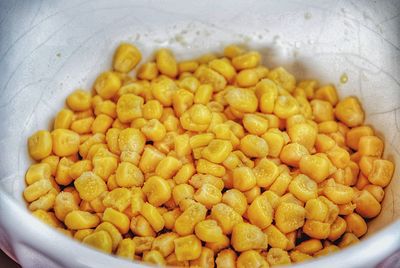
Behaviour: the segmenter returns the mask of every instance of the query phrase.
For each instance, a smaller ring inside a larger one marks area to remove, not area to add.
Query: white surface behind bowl
[[[122,41],[135,43],[144,54],[144,61],[151,58],[151,54],[157,47],[171,47],[179,59],[186,59],[211,51],[220,52],[225,44],[238,43],[262,51],[267,67],[283,65],[299,78],[317,78],[323,83],[334,83],[342,96],[358,95],[366,112],[367,120],[386,141],[385,156],[400,166],[400,1],[387,1],[221,1],[71,1],[12,1],[0,0],[0,112],[2,118],[0,125],[0,246],[25,267],[108,267],[113,266],[126,267],[133,264],[100,253],[80,245],[45,226],[28,214],[21,194],[24,187],[24,174],[31,161],[27,155],[26,140],[35,130],[49,128],[53,116],[63,105],[66,96],[77,87],[90,90],[96,74],[109,68],[114,49]],[[377,232],[363,243],[334,255],[304,265],[304,267],[357,267],[372,266],[400,246],[400,198],[398,194],[400,187],[399,169],[397,169],[393,181],[387,190],[381,215],[370,223],[370,233]],[[348,75],[348,82],[344,84],[339,83],[342,74]]]

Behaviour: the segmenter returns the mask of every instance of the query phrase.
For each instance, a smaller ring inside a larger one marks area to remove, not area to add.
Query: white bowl
[[[205,52],[220,51],[224,44],[240,43],[262,51],[267,66],[283,65],[300,78],[317,78],[323,83],[331,82],[337,86],[341,96],[358,95],[367,114],[367,122],[373,125],[377,132],[386,142],[385,156],[400,166],[400,54],[399,44],[400,6],[397,0],[373,1],[241,1],[237,0],[169,1],[155,0],[77,1],[1,1],[0,18],[0,113],[1,117],[0,128],[0,247],[24,267],[139,267],[140,265],[109,256],[86,247],[62,235],[33,218],[27,210],[21,194],[24,187],[24,174],[31,161],[27,155],[26,138],[36,130],[49,128],[52,116],[63,106],[65,98],[72,90],[81,87],[90,89],[96,75],[110,66],[111,56],[116,46],[122,41],[133,42],[143,51],[145,61],[157,47],[171,47],[180,59],[190,58]],[[369,224],[369,233],[362,243],[332,255],[297,267],[371,267],[400,247],[400,198],[397,194],[400,190],[399,168],[386,192],[381,214]],[[349,82],[342,84],[339,78],[345,73]]]

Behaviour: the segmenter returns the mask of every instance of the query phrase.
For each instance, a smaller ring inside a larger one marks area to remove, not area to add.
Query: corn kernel
[[[74,111],[83,111],[87,110],[91,108],[91,97],[90,93],[83,90],[76,90],[68,96],[66,100],[66,102],[69,108]]]
[[[359,240],[354,234],[350,233],[345,233],[342,238],[339,244],[340,249],[341,248],[344,248],[357,243],[359,242]]]
[[[289,186],[289,190],[295,197],[304,202],[307,202],[308,200],[316,198],[318,195],[316,182],[312,180],[307,176],[302,174],[299,174],[301,175],[298,175],[290,182]]]
[[[268,243],[267,235],[262,232],[257,226],[247,223],[237,223],[233,228],[231,241],[233,248],[237,251],[241,252],[252,249],[262,249],[267,247]]]
[[[236,56],[232,58],[232,64],[235,68],[237,70],[248,69],[256,67],[260,64],[261,60],[261,56],[259,52],[251,51],[246,53],[237,55]]]
[[[128,238],[125,238],[119,243],[118,248],[116,252],[116,255],[120,257],[125,258],[129,260],[133,260],[135,252],[135,248],[136,246],[132,239]]]
[[[161,74],[163,74],[172,78],[176,77],[178,73],[178,66],[176,61],[171,51],[170,51],[166,49],[161,49],[157,51],[156,56],[156,61],[157,67]]]
[[[100,220],[98,216],[84,211],[75,210],[70,212],[66,215],[66,216],[64,220],[65,225],[70,229],[75,230],[85,229],[89,228],[93,228],[97,226],[99,224]]]
[[[311,239],[303,242],[296,246],[296,250],[300,251],[300,252],[308,254],[312,254],[322,249],[323,247],[321,241],[317,239]]]
[[[269,249],[267,254],[267,258],[266,258],[268,262],[271,266],[280,265],[286,265],[291,263],[291,260],[287,251],[283,250],[279,248],[273,248]]]
[[[283,163],[291,166],[298,167],[299,167],[300,160],[305,156],[310,154],[309,153],[307,149],[307,148],[302,145],[298,143],[291,143],[289,144],[284,146],[280,154],[280,158]]]
[[[337,118],[342,122],[348,126],[350,127],[354,127],[358,126],[362,124],[364,120],[364,112],[357,98],[353,97],[348,97],[343,99],[336,105],[335,114],[336,118]]]
[[[366,190],[363,190],[357,194],[353,201],[356,206],[356,212],[360,215],[365,218],[371,218],[375,217],[379,214],[381,210],[381,206],[380,204],[374,197],[371,193]]]
[[[176,256],[179,261],[190,260],[194,260],[200,257],[202,248],[201,243],[201,241],[194,235],[187,235],[189,236],[184,236],[176,239],[174,240],[175,248],[175,252]]]
[[[267,227],[272,223],[273,217],[273,210],[271,206],[267,197],[263,196],[259,196],[254,199],[254,200],[250,205],[247,211],[247,215],[249,219],[250,222],[255,225],[262,229],[266,228]]]
[[[213,207],[211,211],[211,218],[217,221],[223,232],[226,235],[231,233],[233,228],[237,223],[241,223],[243,220],[241,216],[234,209],[227,205],[222,203],[213,206]]]
[[[171,198],[171,189],[166,180],[160,177],[156,176],[151,176],[153,177],[148,178],[144,184],[142,189],[145,194],[146,195],[149,202],[151,204],[157,207],[162,205],[163,204]]]
[[[94,84],[94,88],[99,96],[100,96],[104,99],[110,99],[115,95],[116,95],[121,86],[121,81],[119,77],[115,73],[111,72],[104,72],[98,76]]]
[[[178,66],[179,73],[188,72],[194,72],[197,68],[199,66],[198,62],[194,61],[183,61],[179,63]]]
[[[334,115],[333,108],[330,102],[315,99],[310,102],[312,108],[312,112],[314,117],[314,121],[318,123],[320,123],[326,121],[333,121],[334,119]]]
[[[188,235],[193,233],[194,231],[195,225],[199,222],[205,219],[207,211],[207,209],[203,205],[196,202],[192,203],[187,209],[183,211],[183,213],[178,217],[177,218],[175,222],[175,231],[180,235]]]
[[[275,222],[277,227],[284,233],[288,233],[296,230],[304,225],[305,212],[304,208],[298,205],[291,203],[281,203],[277,208],[275,214]]]
[[[294,115],[299,113],[300,110],[299,105],[295,98],[291,97],[290,95],[286,96],[282,95],[277,98],[274,108],[273,113],[281,119],[286,119]]]
[[[237,257],[235,251],[234,251],[230,249],[226,249],[219,252],[215,260],[215,261],[217,268],[235,268],[236,266],[236,259]]]
[[[137,77],[143,80],[151,80],[155,79],[158,75],[158,71],[157,66],[155,62],[148,62],[146,63],[145,63],[141,66],[140,67],[137,73]]]

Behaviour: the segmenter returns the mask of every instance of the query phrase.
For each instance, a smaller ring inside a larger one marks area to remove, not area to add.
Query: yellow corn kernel
[[[315,255],[312,256],[316,257],[319,257],[334,253],[335,252],[339,250],[339,247],[335,245],[328,245],[330,246],[325,246],[324,248],[320,250],[313,254]]]
[[[152,245],[151,249],[160,252],[163,257],[167,257],[169,255],[174,252],[174,240],[178,238],[179,236],[175,233],[171,232],[169,233],[165,233],[160,235],[156,237],[152,244]]]
[[[346,203],[348,204],[338,205],[339,209],[339,215],[348,215],[352,213],[353,213],[354,209],[355,209],[356,205],[352,203]]]
[[[189,261],[178,261],[175,253],[173,253],[166,257],[166,261],[167,265],[175,267],[188,267],[189,265]]]
[[[198,173],[207,174],[212,175],[218,177],[222,177],[225,173],[226,172],[224,167],[221,165],[216,164],[208,161],[204,159],[199,159],[197,162],[196,169]]]
[[[185,236],[175,239],[174,242],[175,248],[175,252],[176,256],[179,261],[192,260],[194,260],[200,257],[202,248],[201,241],[194,235],[187,235],[189,236]]]
[[[157,67],[161,74],[163,74],[172,78],[176,77],[178,73],[178,66],[176,61],[171,51],[167,49],[161,49],[156,52],[156,61]]]
[[[302,145],[308,149],[310,152],[314,146],[316,139],[317,135],[317,131],[310,125],[306,123],[299,123],[301,124],[296,124],[292,126],[288,129],[288,133],[290,138],[293,143],[298,143]]]
[[[246,156],[251,157],[255,157],[259,158],[267,156],[268,152],[268,145],[265,140],[257,136],[252,134],[249,134],[245,136],[240,140],[240,149]]]
[[[118,245],[118,248],[116,252],[116,254],[117,256],[131,260],[133,260],[136,246],[132,239],[128,238],[124,238]]]
[[[312,254],[322,249],[323,247],[321,241],[317,239],[311,239],[303,242],[296,246],[296,250],[300,251],[300,252],[308,254]]]
[[[277,227],[284,233],[288,233],[296,230],[304,225],[305,213],[305,209],[302,207],[296,204],[290,203],[281,203],[277,208],[275,214],[275,222]]]
[[[55,228],[57,227],[61,227],[61,224],[57,219],[54,214],[55,213],[45,211],[40,209],[33,211],[32,214],[34,216],[46,224],[47,224]]]
[[[371,218],[375,217],[379,214],[381,210],[381,206],[380,204],[374,197],[371,193],[366,190],[363,190],[356,194],[356,195],[353,200],[354,204],[356,205],[356,209],[355,209],[358,214],[365,218]]]
[[[94,232],[105,231],[109,234],[112,241],[112,249],[113,251],[117,249],[118,245],[122,240],[122,237],[120,233],[116,227],[110,223],[108,222],[103,222],[97,226]]]
[[[87,171],[91,171],[93,167],[91,161],[89,160],[82,160],[72,164],[69,169],[69,173],[70,177],[74,180],[81,176],[82,174],[83,173]]]
[[[109,116],[104,114],[101,114],[96,117],[91,126],[91,129],[92,133],[101,133],[105,134],[109,128],[110,128],[113,122],[113,118]]]
[[[335,121],[325,121],[318,124],[318,133],[328,134],[333,133],[338,131],[338,123]]]
[[[358,152],[359,152],[361,156],[376,156],[380,157],[383,153],[384,145],[383,141],[379,138],[375,136],[362,136],[359,140],[359,148]]]
[[[296,263],[305,262],[313,259],[313,257],[311,255],[300,252],[301,251],[293,250],[295,251],[291,251],[289,255],[292,262]]]
[[[339,212],[339,209],[337,205],[332,202],[327,198],[323,196],[319,196],[318,199],[324,203],[328,208],[328,212],[327,216],[324,221],[325,222],[329,223],[333,223],[338,216]]]
[[[268,120],[260,116],[252,114],[246,114],[243,118],[243,125],[248,132],[252,134],[260,136],[266,132],[268,128]]]
[[[269,265],[265,259],[260,255],[260,253],[254,250],[247,250],[249,251],[242,252],[238,258],[237,259],[237,266],[235,267],[242,268],[249,268],[254,267],[267,268],[270,266]]]
[[[161,231],[164,227],[164,220],[162,216],[154,206],[146,202],[142,206],[141,212],[140,212],[142,215],[149,223],[153,229],[153,230],[157,232]]]
[[[334,119],[333,109],[332,104],[326,101],[313,99],[310,103],[312,108],[312,111],[314,118],[313,120],[318,123],[320,123],[326,121],[333,121]]]
[[[177,156],[181,157],[186,155],[190,154],[191,150],[190,142],[190,138],[188,134],[183,134],[181,135],[177,135],[174,139],[174,147],[177,154]]]
[[[55,216],[60,220],[64,221],[66,215],[70,212],[74,210],[78,210],[79,209],[78,204],[74,198],[74,196],[72,193],[63,191],[59,193],[56,197],[54,201],[54,208]]]
[[[237,88],[233,88],[233,89],[228,90],[226,94],[225,93],[225,98],[229,105],[236,110],[240,112],[247,113],[253,113],[257,110],[258,102],[257,98],[255,94],[252,90],[248,89]]]
[[[315,155],[306,155],[301,158],[301,159],[299,163],[299,167],[301,172],[306,175],[312,179],[316,182],[319,183],[326,179],[329,175],[329,160],[326,159],[322,157]]]
[[[149,62],[145,63],[138,69],[137,76],[139,79],[146,80],[150,80],[155,79],[158,75],[158,71],[157,66],[155,62]]]
[[[261,136],[267,143],[268,147],[268,156],[276,158],[279,157],[285,142],[284,143],[284,139],[281,134],[271,132],[267,132]]]
[[[217,221],[222,230],[224,234],[230,234],[235,224],[239,223],[243,221],[241,216],[234,209],[227,205],[222,203],[220,203],[212,207],[211,214],[211,218]]]
[[[238,167],[233,170],[233,184],[234,188],[239,190],[241,191],[245,191],[249,190],[255,186],[256,186],[257,180],[255,175],[252,169],[248,167]]]
[[[242,215],[246,212],[247,208],[247,202],[246,197],[243,193],[236,189],[230,189],[223,194],[222,198],[222,202],[227,205],[234,209],[238,214]]]
[[[104,212],[102,217],[102,221],[111,223],[119,230],[121,234],[125,234],[129,231],[130,221],[128,217],[123,213],[116,210],[112,208],[106,208]]]
[[[58,193],[50,190],[47,194],[43,195],[36,200],[34,201],[28,206],[29,210],[34,211],[39,209],[45,211],[47,211],[53,208],[56,195]]]
[[[233,247],[236,251],[242,252],[247,250],[256,249],[262,249],[267,247],[268,243],[267,235],[262,232],[257,226],[247,223],[237,223],[233,228],[232,232],[231,243]]]
[[[180,79],[178,84],[180,88],[185,90],[191,93],[193,93],[196,91],[200,84],[198,80],[198,79],[193,76],[188,76]],[[192,99],[193,101],[193,97],[192,95]]]
[[[358,238],[364,235],[367,231],[367,225],[365,221],[359,214],[355,213],[348,214],[350,215],[345,216],[345,220],[347,224],[347,227],[346,231],[354,234]]]
[[[50,155],[47,157],[42,159],[41,162],[43,164],[48,164],[50,168],[50,174],[51,176],[55,176],[56,174],[57,168],[60,158],[60,157],[54,155]],[[38,176],[39,178],[40,176],[38,175],[41,173],[41,169],[39,169],[33,173],[35,173],[36,175],[32,177]],[[26,181],[29,185],[28,181],[31,181],[31,179],[26,179]],[[44,168],[44,172],[46,169],[48,168]],[[38,174],[36,174],[36,172],[40,173]],[[45,172],[43,175],[44,175],[47,173]],[[28,173],[29,172],[27,172],[26,177]],[[31,176],[30,174],[29,177]]]
[[[278,201],[278,205],[283,202],[292,203],[297,204],[301,206],[304,206],[304,202],[296,198],[293,194],[289,192],[280,197]]]
[[[266,229],[263,230],[266,235],[267,235],[268,239],[268,244],[273,248],[277,248],[286,249],[287,246],[289,242],[286,236],[277,228],[273,225],[269,225]]]
[[[279,205],[279,201],[280,197],[274,192],[270,190],[268,190],[264,192],[263,191],[262,196],[268,197],[267,198],[272,208],[274,209]]]
[[[292,179],[292,178],[288,172],[281,172],[270,187],[269,190],[274,192],[275,193],[279,196],[282,196],[287,190]]]
[[[91,108],[91,96],[89,92],[83,90],[77,89],[79,90],[76,90],[67,97],[66,102],[69,108],[74,111],[83,111],[87,110]]]
[[[150,176],[152,177],[148,178],[144,184],[142,189],[146,196],[149,203],[157,207],[162,205],[163,204],[171,198],[171,189],[167,181],[164,179],[158,176]]]
[[[287,96],[282,96],[284,95],[277,97],[274,108],[273,113],[281,119],[285,119],[289,118],[289,117],[299,113],[299,105],[295,99],[289,95]]]
[[[268,251],[266,259],[271,266],[286,265],[291,263],[291,260],[287,251],[283,250],[279,248],[272,248],[268,250]]]
[[[222,59],[215,59],[211,61],[210,61],[208,65],[211,69],[217,72],[223,76],[224,76],[227,81],[232,81],[236,74],[236,71],[229,61]]]
[[[81,176],[74,181],[75,188],[76,188],[79,193],[80,198],[84,200],[89,202],[96,198],[97,197],[102,193],[107,190],[107,187],[104,181],[98,176],[92,172],[84,172]]]
[[[267,159],[261,159],[253,170],[255,176],[257,181],[257,185],[260,187],[269,187],[275,180],[279,174],[278,168],[277,165],[273,162]]]
[[[248,69],[257,67],[260,64],[261,60],[261,54],[255,51],[251,51],[246,53],[242,54],[241,53],[232,58],[232,64],[235,68],[237,70]]]
[[[127,73],[131,71],[140,61],[142,57],[140,52],[138,48],[136,46],[129,44],[125,43],[121,43],[115,52],[113,60],[113,66],[114,70],[119,71],[117,72]]]
[[[268,73],[268,78],[272,80],[283,88],[289,92],[293,92],[294,88],[295,90],[296,81],[295,77],[282,67],[279,67],[272,70]]]
[[[269,79],[262,79],[256,86],[255,92],[256,92],[257,97],[259,100],[259,104],[261,112],[266,113],[272,113],[274,110],[275,102],[278,96],[278,88],[277,84],[273,81]]]
[[[95,231],[92,229],[84,229],[80,230],[77,230],[74,235],[74,239],[76,239],[81,242],[82,242],[83,239],[87,236],[93,233]]]
[[[212,133],[201,133],[203,134],[199,134],[191,136],[189,142],[191,148],[193,149],[206,146],[214,139],[214,134]]]
[[[163,77],[162,79],[155,81],[151,84],[151,92],[155,99],[156,99],[164,106],[171,106],[172,104],[172,97],[177,89],[178,89],[177,86],[174,81],[166,77]]]
[[[95,144],[105,143],[105,135],[100,133],[96,134],[95,134],[90,137],[81,144],[79,146],[79,153],[83,158],[87,158],[87,155],[92,145],[93,146]]]
[[[165,156],[165,155],[156,149],[152,146],[146,145],[144,149],[144,151],[140,159],[139,166],[140,170],[144,173],[149,173],[155,171],[156,168],[158,164]]]
[[[361,106],[361,105],[356,97],[347,97],[343,99],[336,105],[335,110],[335,114],[336,118],[340,120],[342,122],[349,127],[354,127],[358,126],[362,124],[364,120],[364,112]]]
[[[318,134],[316,140],[315,147],[318,153],[319,152],[325,152],[333,148],[335,145],[336,144],[334,140],[330,137],[324,134]]]
[[[163,158],[158,164],[155,170],[155,173],[159,176],[165,179],[171,179],[175,174],[182,166],[182,165],[181,161],[171,156],[166,156],[168,157]]]
[[[104,72],[98,76],[94,84],[94,88],[99,96],[103,98],[104,99],[110,99],[115,95],[116,95],[121,86],[121,81],[117,74],[116,74],[112,72]]]
[[[249,87],[253,86],[257,84],[259,80],[259,78],[258,74],[255,69],[244,69],[246,70],[241,70],[236,77],[236,83],[241,87]]]
[[[309,155],[307,148],[302,145],[298,143],[291,143],[284,146],[280,154],[280,158],[283,163],[294,167],[299,167],[299,163],[303,156]]]
[[[193,267],[202,267],[209,268],[214,267],[215,263],[214,262],[214,251],[206,247],[203,247],[201,253],[200,257],[194,260],[190,261],[190,266]]]
[[[346,221],[342,218],[341,217],[337,217],[335,221],[331,224],[330,231],[328,238],[331,241],[335,241],[341,237],[346,230],[347,226],[347,225]]]
[[[78,230],[97,227],[96,226],[99,224],[100,220],[98,216],[85,211],[76,210],[69,212],[65,217],[65,218],[64,222],[67,227],[72,230]]]
[[[324,100],[329,102],[334,106],[336,105],[338,101],[338,97],[336,89],[333,85],[326,85],[321,87],[315,91],[314,98],[317,99]]]
[[[122,123],[128,123],[137,118],[138,118],[142,117],[143,111],[142,112],[142,107],[144,102],[143,98],[140,97],[133,94],[123,94],[118,100],[116,109],[118,118]]]
[[[317,81],[313,80],[305,80],[298,83],[300,84],[296,85],[304,90],[308,99],[312,99],[314,96],[315,87],[317,86]]]
[[[159,101],[155,100],[151,100],[145,103],[142,110],[143,114],[143,117],[148,120],[153,119],[160,119],[162,115],[163,109],[163,107]]]
[[[308,200],[316,198],[318,195],[318,187],[316,182],[312,180],[307,176],[303,174],[299,174],[290,182],[289,186],[289,190],[295,197],[304,202],[307,202]]]
[[[332,163],[338,168],[346,168],[350,161],[350,156],[348,152],[344,149],[338,146],[334,146],[334,147],[326,152],[327,155]]]
[[[137,236],[132,239],[135,244],[135,253],[138,254],[142,254],[143,252],[151,250],[152,244],[154,240],[154,237],[139,237]]]
[[[303,232],[309,236],[309,237],[317,239],[327,239],[330,233],[330,224],[319,221],[313,220],[306,220],[306,221],[303,227]]]
[[[127,162],[121,162],[116,170],[116,181],[119,186],[122,187],[142,186],[144,181],[144,177],[143,174],[140,169],[131,163]]]
[[[175,222],[175,231],[180,235],[188,235],[193,233],[194,231],[195,225],[199,222],[205,219],[207,211],[207,209],[201,204],[194,201],[193,202],[188,208],[184,210],[182,214],[178,217],[177,218]]]
[[[228,156],[232,151],[232,145],[229,141],[217,139],[215,139],[210,142],[205,149],[203,149],[201,154],[203,158],[211,162],[216,163],[218,164],[223,162]]]
[[[97,157],[92,160],[93,164],[93,172],[97,175],[101,177],[104,181],[110,176],[114,173],[117,168],[118,163],[116,158],[112,156],[107,156],[103,157]]]
[[[341,248],[344,248],[350,246],[359,242],[359,240],[354,234],[350,233],[345,233],[342,238],[338,246]]]
[[[352,188],[348,186],[336,183],[331,179],[329,179],[323,190],[324,195],[336,204],[345,204],[351,202],[354,196],[354,192]]]
[[[217,268],[235,268],[236,266],[236,259],[237,257],[235,251],[234,251],[230,249],[226,249],[219,252],[215,260],[215,261]]]
[[[199,104],[207,105],[210,101],[212,96],[213,90],[212,86],[208,84],[202,84],[204,85],[200,85],[197,89],[194,96],[194,103]]]
[[[84,117],[86,118],[79,119],[72,122],[71,126],[71,130],[79,134],[85,134],[91,132],[91,127],[94,121],[94,118],[92,117]]]
[[[373,163],[376,159],[378,159],[377,157],[369,156],[361,156],[360,161],[359,159],[358,163],[361,173],[368,177],[372,169]]]
[[[358,150],[359,146],[359,141],[361,137],[366,136],[373,136],[374,134],[374,130],[369,126],[358,126],[360,127],[355,127],[349,130],[346,134],[346,143],[350,148],[354,150]]]
[[[197,68],[199,66],[198,62],[194,61],[183,61],[179,63],[178,66],[179,73],[190,72],[194,72]]]
[[[218,72],[210,68],[203,66],[204,67],[200,67],[196,70],[195,75],[201,83],[202,84],[210,84],[213,88],[213,92],[218,92],[224,89],[226,85],[227,82],[224,76]]]
[[[145,237],[154,237],[156,236],[156,232],[153,229],[149,222],[143,216],[139,215],[137,216],[132,218],[130,224],[130,229],[135,235]]]
[[[267,227],[272,223],[273,217],[273,210],[271,206],[267,197],[263,196],[259,196],[254,199],[254,200],[250,205],[247,211],[247,218],[248,216],[250,222],[255,225],[262,229],[266,228]]]
[[[176,219],[180,216],[181,212],[179,208],[175,208],[177,209],[174,209],[165,213],[162,215],[165,222],[165,228],[170,229],[170,231],[174,227]]]
[[[40,160],[45,158],[49,156],[51,154],[53,145],[52,137],[49,131],[41,130],[39,131],[38,131],[30,137],[29,136],[28,143],[28,147],[29,153],[32,158],[36,160]],[[57,144],[57,149],[59,148],[59,144]]]
[[[205,242],[216,242],[220,241],[222,236],[223,236],[222,229],[220,228],[215,220],[204,220],[196,224],[195,229],[195,233],[197,237],[201,240]]]
[[[189,163],[185,164],[181,167],[173,178],[176,184],[183,184],[188,182],[191,177],[195,174],[195,168],[193,164],[194,163]]]
[[[107,232],[102,230],[103,231],[94,232],[90,234],[83,238],[82,242],[92,247],[94,247],[100,250],[110,254],[112,251],[112,240],[110,236]]]
[[[260,196],[261,192],[261,188],[257,186],[253,187],[253,188],[249,190],[244,192],[244,194],[246,198],[247,203],[249,203],[249,204],[253,202],[256,197]]]
[[[26,187],[23,193],[24,197],[27,202],[31,202],[36,200],[48,193],[52,188],[52,185],[49,179],[43,179],[37,181]]]
[[[145,142],[146,141],[144,135],[139,131],[141,130],[131,128],[127,128],[122,130],[118,138],[119,149],[122,151],[127,151],[136,152],[140,154],[141,154],[144,148]]]
[[[382,202],[382,201],[384,197],[385,192],[381,186],[376,186],[378,185],[369,184],[371,185],[367,185],[362,189],[364,189],[371,193],[375,198],[378,202]]]
[[[51,133],[53,148],[53,152],[58,156],[68,156],[77,153],[79,150],[79,145],[80,143],[78,134],[70,130],[64,129],[56,129]],[[46,145],[42,144],[43,148],[46,148]],[[48,141],[50,145],[51,145],[51,141]]]
[[[53,128],[56,129],[62,128],[63,129],[69,129],[73,120],[74,116],[73,112],[71,110],[67,109],[61,109],[58,113],[56,117],[55,116],[54,124]]]
[[[220,202],[222,198],[222,194],[220,190],[218,188],[211,184],[205,183],[194,193],[194,199],[208,208],[210,208],[214,205]]]
[[[41,180],[49,180],[51,175],[51,168],[49,164],[45,163],[39,163],[37,164],[32,164],[28,169],[25,176],[25,180],[28,186],[35,182]]]
[[[148,140],[156,142],[159,141],[163,140],[166,134],[166,130],[163,124],[162,124],[156,119],[150,119],[141,129],[142,133],[145,135]]]
[[[174,94],[172,98],[172,102],[173,108],[175,112],[178,117],[180,116],[193,105],[193,101],[194,97],[192,93],[185,89],[178,89]]]
[[[320,200],[316,198],[315,199],[311,199],[306,202],[305,209],[306,212],[305,217],[310,220],[323,221],[327,218],[328,214],[328,207],[325,203]]]
[[[104,206],[109,207],[111,207],[118,210],[122,212],[123,211],[131,204],[131,191],[125,188],[116,188],[106,194],[102,202],[103,202]]]

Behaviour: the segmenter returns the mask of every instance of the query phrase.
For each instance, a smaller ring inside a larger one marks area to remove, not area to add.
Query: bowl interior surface
[[[2,0],[0,13],[0,45],[0,113],[2,117],[0,124],[0,188],[13,197],[20,207],[26,208],[21,194],[25,186],[24,175],[27,168],[32,162],[28,157],[27,138],[38,129],[50,129],[55,113],[63,107],[65,99],[74,89],[81,88],[91,90],[94,79],[100,72],[109,69],[114,50],[119,43],[124,41],[134,43],[143,53],[143,62],[152,59],[154,50],[161,47],[171,47],[179,60],[190,59],[207,52],[221,53],[225,44],[236,43],[262,52],[264,62],[268,67],[283,66],[295,74],[298,79],[318,79],[321,84],[332,83],[337,87],[341,98],[351,95],[358,96],[366,113],[366,123],[371,124],[385,143],[385,157],[395,162],[396,166],[400,167],[400,76],[399,19],[400,5],[398,1],[287,1],[278,3],[273,1],[123,1],[75,1],[51,2],[32,1],[21,4]],[[369,224],[369,235],[400,218],[400,176],[400,168],[396,168],[392,183],[387,188],[381,214]],[[343,76],[349,77],[346,83],[340,82]]]

